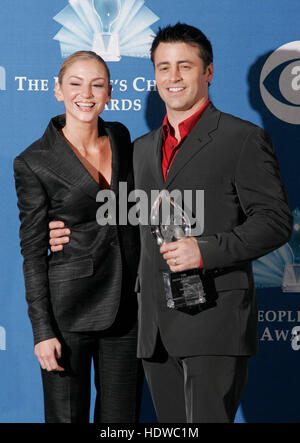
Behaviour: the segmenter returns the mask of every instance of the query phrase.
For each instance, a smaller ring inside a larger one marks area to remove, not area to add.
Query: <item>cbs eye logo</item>
[[[271,54],[266,61],[261,72],[260,79],[260,91],[264,102],[268,109],[279,119],[291,124],[300,124],[300,41],[293,41],[280,47]]]

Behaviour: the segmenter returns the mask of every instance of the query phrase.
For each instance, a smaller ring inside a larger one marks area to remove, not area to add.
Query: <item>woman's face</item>
[[[63,101],[65,105],[66,115],[69,121],[77,121],[90,123],[98,119],[98,115],[103,111],[105,104],[109,103],[111,95],[111,86],[108,81],[108,76],[104,65],[95,59],[80,59],[68,66],[63,76],[61,84],[57,83],[55,89],[55,95],[58,101]]]

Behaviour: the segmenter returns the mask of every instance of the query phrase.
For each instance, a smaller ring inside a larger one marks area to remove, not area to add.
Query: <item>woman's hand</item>
[[[38,359],[40,366],[48,371],[64,371],[64,369],[58,364],[56,359],[61,357],[61,345],[57,338],[50,338],[52,339],[45,340],[40,342],[35,345],[35,354]]]

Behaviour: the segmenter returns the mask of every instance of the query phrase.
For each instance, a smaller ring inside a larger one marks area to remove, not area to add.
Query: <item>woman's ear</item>
[[[108,85],[108,95],[106,100],[106,104],[107,104],[109,103],[111,99],[112,85],[110,82]]]
[[[56,99],[60,102],[64,101],[64,97],[62,92],[60,83],[57,80],[55,83],[55,95]]]

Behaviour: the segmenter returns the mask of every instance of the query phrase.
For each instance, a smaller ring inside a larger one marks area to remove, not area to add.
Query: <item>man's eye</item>
[[[72,82],[71,85],[74,86],[79,86],[79,83]]]
[[[93,86],[99,88],[101,88],[105,85],[99,84],[94,84]]]

